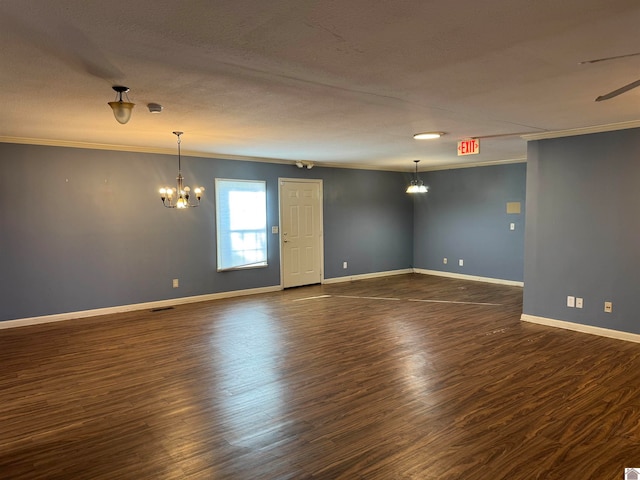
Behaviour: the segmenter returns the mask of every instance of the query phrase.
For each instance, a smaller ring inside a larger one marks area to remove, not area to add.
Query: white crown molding
[[[521,158],[482,162],[473,162],[457,164],[452,164],[440,166],[429,167],[419,170],[419,173],[422,172],[449,170],[468,168],[482,167],[486,167],[509,164],[522,163],[526,163],[527,160],[525,156]]]
[[[520,137],[527,141],[534,140],[547,139],[581,135],[606,132],[611,131],[628,129],[640,127],[640,120],[609,124],[585,127],[563,130],[542,132],[542,133],[525,134]]]
[[[0,143],[18,144],[44,146],[74,148],[93,150],[116,151],[136,153],[175,155],[177,151],[173,148],[163,148],[143,146],[130,146],[114,144],[105,144],[86,142],[6,136],[0,136]],[[300,159],[292,160],[273,158],[235,155],[231,154],[204,152],[181,149],[182,156],[265,163],[291,165],[295,166],[295,161],[309,162],[314,164],[314,168],[328,167],[333,168],[380,171],[388,171],[406,173],[406,167],[388,167],[356,163],[320,162],[310,159]],[[420,171],[444,170],[485,166],[490,166],[502,164],[526,162],[526,158],[493,161],[453,164],[425,168]]]
[[[621,331],[570,322],[525,314],[521,314],[521,321],[543,325],[558,328],[605,337],[632,342],[640,343],[640,335],[628,332]]]
[[[149,147],[131,146],[73,141],[4,136],[0,136],[0,143],[6,143],[30,145],[59,147],[76,148],[94,150],[119,151],[126,152],[171,155],[176,155],[176,149]],[[309,162],[314,164],[314,168],[325,167],[349,169],[384,171],[405,171],[398,169],[391,169],[379,166],[365,164],[347,163],[320,162],[308,159],[301,159],[291,160],[274,158],[247,156],[186,150],[182,149],[181,154],[183,156],[255,162],[290,165],[295,166],[295,161]]]
[[[176,155],[176,149],[166,148],[131,146],[112,144],[104,144],[85,142],[47,139],[40,139],[17,137],[0,136],[0,143],[8,143],[45,146],[76,148],[95,150],[120,151],[136,153],[165,154],[163,155]],[[223,160],[233,160],[294,165],[294,161],[282,159],[261,157],[244,156],[220,153],[201,152],[186,150],[181,151],[182,156],[222,159]]]
[[[20,137],[0,136],[0,143],[4,143],[72,148],[140,153],[171,155],[176,155],[176,149],[118,145],[63,140],[43,139]],[[308,159],[300,159],[292,160],[273,158],[235,155],[229,154],[194,151],[182,149],[181,154],[183,156],[254,162],[291,165],[295,166],[295,161],[309,162],[314,164],[314,168],[324,167],[349,169],[404,172],[404,169],[395,169],[365,164],[349,163],[321,162]]]

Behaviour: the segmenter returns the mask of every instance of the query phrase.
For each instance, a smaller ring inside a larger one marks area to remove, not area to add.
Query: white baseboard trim
[[[640,334],[637,334],[609,329],[559,320],[525,314],[521,314],[521,321],[570,330],[595,335],[621,340],[640,343]]]
[[[329,279],[324,279],[323,284],[333,284],[338,283],[349,282],[359,280],[384,277],[396,275],[413,273],[413,269],[409,268],[409,269],[396,270],[390,271],[378,272],[348,276],[331,278]]]
[[[241,296],[268,293],[281,290],[281,286],[271,286],[251,289],[232,291],[210,294],[170,299],[158,301],[87,310],[19,319],[0,321],[0,329],[4,329],[55,322],[119,313],[172,306]]]
[[[468,275],[449,272],[430,270],[414,268],[413,270],[415,273],[440,276],[450,278],[482,282],[503,285],[524,287],[524,282],[501,279]]]

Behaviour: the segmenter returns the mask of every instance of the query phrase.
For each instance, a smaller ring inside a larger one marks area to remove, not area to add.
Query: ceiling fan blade
[[[583,61],[579,62],[580,65],[587,64],[599,63],[600,62],[619,59],[624,58],[636,56],[640,55],[640,52],[636,52],[636,53],[607,57],[596,59]]]
[[[495,138],[514,137],[520,137],[524,135],[530,135],[536,133],[540,133],[535,131],[522,131],[520,132],[493,134],[474,136],[465,137],[465,138],[480,139],[491,139]],[[543,131],[545,130],[540,128],[534,127],[530,128],[537,128],[538,131]]]
[[[615,97],[628,91],[640,86],[640,79],[639,79],[620,88],[604,95],[600,96],[595,99],[596,102],[607,100]]]

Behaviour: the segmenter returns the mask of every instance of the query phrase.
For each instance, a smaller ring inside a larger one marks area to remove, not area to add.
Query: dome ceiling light
[[[446,134],[443,132],[423,132],[421,133],[417,133],[413,135],[413,138],[419,140],[423,140],[436,139]]]
[[[135,104],[130,102],[127,94],[129,90],[129,88],[125,86],[112,86],[113,90],[117,92],[117,97],[116,101],[108,102],[109,105],[112,109],[115,117],[117,121],[121,124],[126,124],[130,120],[133,108]],[[123,101],[122,96],[124,92],[127,98],[127,102]]]

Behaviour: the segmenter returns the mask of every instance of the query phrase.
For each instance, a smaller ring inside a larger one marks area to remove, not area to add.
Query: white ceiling
[[[184,1],[150,0],[101,2],[81,0],[1,0],[0,5],[0,33],[1,141],[86,145],[153,151],[176,151],[173,130],[183,130],[182,152],[209,156],[312,161],[319,165],[343,165],[394,170],[413,170],[413,159],[420,159],[421,170],[457,164],[504,162],[526,158],[526,144],[521,135],[639,121],[640,117],[640,87],[603,103],[594,98],[640,78],[640,55],[580,66],[580,61],[640,52],[640,3],[636,0],[451,0],[447,1],[409,0],[194,0]],[[117,124],[106,102],[116,99],[111,85],[130,86],[129,98],[136,104],[130,123]],[[481,154],[459,158],[455,152],[458,140],[481,136]],[[434,130],[446,132],[446,136],[436,141],[414,141],[413,133]],[[145,104],[154,102],[164,105],[162,114],[150,114]]]

